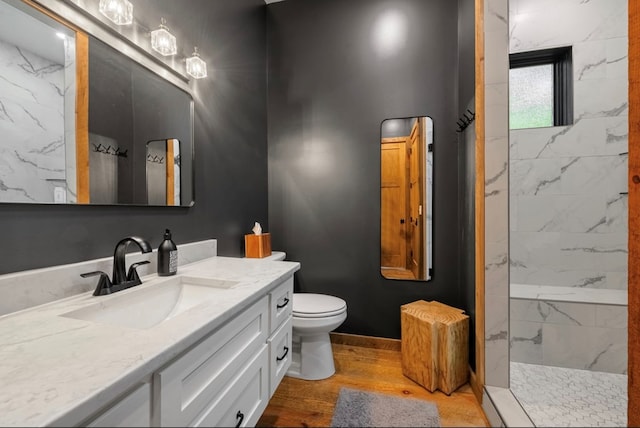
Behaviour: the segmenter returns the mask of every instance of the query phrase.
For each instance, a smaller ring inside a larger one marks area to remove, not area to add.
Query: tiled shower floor
[[[614,427],[625,427],[627,423],[627,376],[625,375],[511,362],[510,367],[510,386],[513,393],[536,426],[541,427],[595,427],[599,426]]]

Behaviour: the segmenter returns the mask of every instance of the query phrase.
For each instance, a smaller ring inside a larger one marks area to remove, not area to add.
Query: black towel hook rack
[[[475,119],[475,113],[467,109],[465,113],[463,113],[463,116],[459,118],[460,119],[456,122],[458,129],[455,131],[459,133],[464,131]]]

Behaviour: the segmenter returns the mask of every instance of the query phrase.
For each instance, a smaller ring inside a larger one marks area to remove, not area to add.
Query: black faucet
[[[118,242],[114,251],[112,280],[110,280],[107,274],[101,271],[97,271],[81,274],[82,277],[101,275],[93,295],[97,296],[109,294],[119,291],[141,284],[141,281],[137,272],[137,267],[141,265],[150,263],[149,260],[131,264],[128,273],[126,272],[125,261],[126,250],[129,243],[133,242],[141,249],[142,253],[148,253],[153,250],[147,241],[139,237],[132,236],[125,238]]]
[[[139,237],[131,236],[132,237],[127,237],[118,242],[114,250],[113,269],[112,281],[113,285],[118,285],[134,279],[129,277],[137,274],[133,265],[131,267],[128,275],[126,274],[125,261],[126,250],[129,243],[133,242],[141,249],[142,253],[148,253],[152,251],[150,244],[145,240]]]

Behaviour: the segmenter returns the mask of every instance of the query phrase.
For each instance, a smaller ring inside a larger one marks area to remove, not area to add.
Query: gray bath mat
[[[440,420],[437,406],[433,403],[422,400],[361,391],[343,387],[340,391],[334,411],[331,424],[332,427],[440,427]]]

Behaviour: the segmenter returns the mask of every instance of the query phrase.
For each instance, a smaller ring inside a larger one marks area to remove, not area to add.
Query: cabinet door
[[[88,427],[147,427],[151,426],[151,384],[147,382],[140,385],[123,397],[101,414],[91,421],[84,425]]]
[[[193,425],[207,427],[234,427],[255,426],[268,403],[269,397],[269,379],[268,348],[265,343],[262,349],[237,375],[216,401],[200,415]]]
[[[263,298],[239,315],[231,319],[220,329],[203,340],[169,365],[154,375],[154,391],[159,409],[159,425],[164,426],[190,426],[199,415],[222,395],[242,367],[266,345],[268,325],[268,295]]]
[[[287,371],[292,361],[292,317],[290,316],[280,327],[273,336],[269,338],[269,356],[270,378],[270,385],[269,396],[271,397]]]
[[[293,303],[292,299],[293,295],[293,275],[287,279],[270,293],[270,309],[271,313],[270,318],[270,332],[273,333],[282,323],[285,320],[292,314],[292,309]]]

